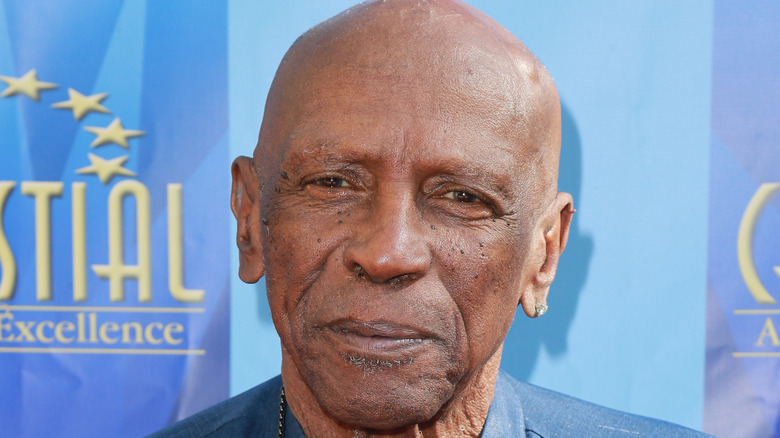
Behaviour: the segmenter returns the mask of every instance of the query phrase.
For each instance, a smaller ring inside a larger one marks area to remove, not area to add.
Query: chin
[[[307,369],[305,373],[309,385],[322,408],[342,423],[367,429],[384,430],[400,429],[429,421],[436,417],[453,396],[458,382],[464,373],[451,365],[451,361],[442,362],[434,348],[422,354],[410,357],[389,360],[383,357],[352,356],[342,353],[338,354],[335,362],[331,361],[325,366],[318,366]]]
[[[317,395],[322,406],[329,414],[343,423],[368,429],[383,430],[401,429],[430,421],[435,417],[452,396],[455,387],[446,380],[436,381],[421,381],[411,384],[398,382],[396,379],[368,382],[359,379],[353,382],[360,392],[346,392],[344,384],[338,385],[342,390],[337,392],[332,388],[323,388],[322,396]],[[349,397],[334,396],[332,395],[350,393]],[[387,374],[387,371],[379,371],[374,374]]]

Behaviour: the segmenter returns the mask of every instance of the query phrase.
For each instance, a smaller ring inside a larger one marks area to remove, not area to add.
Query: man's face
[[[334,417],[349,424],[388,428],[430,419],[465,386],[500,347],[513,319],[520,295],[524,265],[538,201],[530,195],[526,144],[529,140],[514,130],[516,106],[496,93],[487,96],[480,84],[467,84],[469,73],[489,82],[490,72],[475,72],[466,67],[446,81],[420,71],[319,70],[317,78],[288,90],[294,103],[287,106],[270,152],[260,156],[264,185],[261,211],[264,219],[263,252],[270,306],[285,352],[322,407]]]

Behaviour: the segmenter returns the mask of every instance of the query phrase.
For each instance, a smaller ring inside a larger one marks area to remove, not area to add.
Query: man
[[[574,211],[570,195],[556,191],[561,111],[555,85],[544,68],[522,43],[488,17],[464,4],[446,0],[380,0],[358,5],[308,31],[290,48],[279,68],[270,91],[254,158],[240,157],[234,162],[231,206],[237,221],[241,280],[254,283],[265,274],[270,308],[283,348],[281,376],[161,432],[164,436],[485,436],[693,436],[697,433],[670,424],[609,410],[516,381],[498,372],[503,342],[519,304],[528,317],[541,316]]]

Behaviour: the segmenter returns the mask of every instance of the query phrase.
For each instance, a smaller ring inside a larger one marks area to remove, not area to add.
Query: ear
[[[533,232],[530,250],[524,266],[524,272],[522,290],[520,301],[524,311],[529,317],[536,317],[541,315],[536,309],[536,305],[544,305],[546,310],[547,296],[557,268],[559,257],[566,245],[572,217],[574,211],[572,197],[567,193],[558,193],[539,219]]]
[[[260,182],[252,160],[245,156],[240,156],[233,162],[231,170],[232,176],[231,209],[237,222],[237,244],[239,252],[239,276],[242,281],[249,283],[256,283],[264,275],[264,262],[262,252],[262,236],[260,206]]]

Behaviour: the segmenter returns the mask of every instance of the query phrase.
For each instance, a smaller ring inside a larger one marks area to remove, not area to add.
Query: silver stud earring
[[[535,317],[538,317],[543,315],[547,312],[548,308],[549,307],[545,304],[536,303],[535,308]]]

